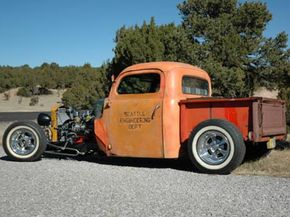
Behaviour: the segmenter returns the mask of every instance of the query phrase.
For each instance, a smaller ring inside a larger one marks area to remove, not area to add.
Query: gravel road
[[[9,161],[0,146],[0,216],[129,216],[266,216],[289,216],[290,210],[290,179],[265,177],[236,176],[232,175],[224,176],[198,174],[184,170],[184,166],[177,162],[169,160],[145,160],[119,159],[88,161],[83,161],[67,159],[44,158],[37,162],[22,163]]]

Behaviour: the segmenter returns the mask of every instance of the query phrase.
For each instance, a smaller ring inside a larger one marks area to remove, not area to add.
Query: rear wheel
[[[3,146],[4,150],[9,157],[13,160],[22,161],[33,161],[39,159],[45,150],[48,142],[46,137],[41,127],[35,123],[27,121],[21,122],[16,122],[10,125],[6,130],[3,136]]]
[[[228,174],[243,162],[246,150],[242,135],[235,125],[225,120],[214,119],[201,122],[192,132],[189,139],[188,148],[188,153],[191,161],[198,170],[207,173]]]

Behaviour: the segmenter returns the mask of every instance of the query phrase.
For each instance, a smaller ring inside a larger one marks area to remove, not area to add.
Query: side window
[[[204,96],[208,96],[209,94],[209,85],[207,81],[199,78],[187,76],[184,76],[182,79],[182,90],[184,94],[200,95]]]
[[[160,75],[157,73],[147,73],[145,74],[140,74],[130,75],[123,78],[120,83],[117,90],[118,94],[135,94],[154,93],[159,92],[160,86]]]

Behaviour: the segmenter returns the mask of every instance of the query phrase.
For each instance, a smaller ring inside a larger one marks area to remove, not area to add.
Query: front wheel
[[[44,132],[40,126],[33,122],[25,121],[17,122],[13,123],[8,127],[4,133],[3,138],[3,142],[2,142],[5,153],[13,160],[20,161],[33,161],[39,159],[45,150],[48,142]]]
[[[205,173],[227,174],[229,173],[242,163],[245,155],[246,148],[241,134],[237,127],[231,123],[225,120],[216,119],[212,119],[203,122],[196,127],[192,132],[189,139],[188,148],[188,153],[191,161],[198,170]]]

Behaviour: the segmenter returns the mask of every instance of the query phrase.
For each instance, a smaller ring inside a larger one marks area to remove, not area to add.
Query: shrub
[[[279,98],[280,98],[284,100],[285,100],[286,104],[286,120],[288,127],[288,133],[290,133],[290,87],[286,87],[286,88],[281,89],[279,93]]]
[[[73,87],[69,89],[63,94],[63,98],[62,99],[65,105],[75,107],[73,108],[80,109],[91,109],[93,104],[95,104],[96,100],[99,98],[96,94],[96,91],[93,86],[90,86],[89,83],[86,87],[82,85],[78,85]]]
[[[10,99],[11,95],[9,91],[7,92],[5,92],[4,95],[4,100],[7,101]]]
[[[31,98],[30,101],[29,106],[33,106],[37,104],[38,104],[39,100],[39,97],[37,96],[35,96]]]
[[[25,87],[20,87],[22,88],[19,88],[17,92],[17,96],[27,97],[31,97],[33,95],[31,90],[29,88]]]
[[[38,90],[38,95],[51,95],[52,93],[52,91],[45,87],[39,87]]]

